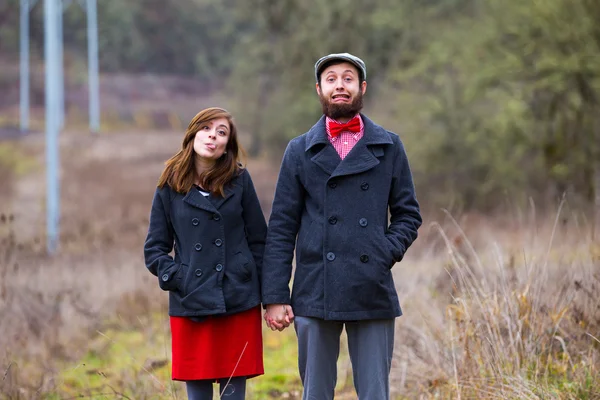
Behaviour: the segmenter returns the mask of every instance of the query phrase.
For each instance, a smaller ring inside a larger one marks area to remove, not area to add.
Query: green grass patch
[[[56,389],[44,397],[46,400],[83,398],[104,399],[124,398],[139,399],[186,399],[184,383],[171,381],[171,361],[170,334],[168,318],[160,312],[144,319],[140,319],[133,325],[122,320],[107,322],[105,328],[96,332],[83,347],[74,344],[73,356],[74,362],[63,362],[55,379]],[[265,374],[247,381],[247,399],[263,400],[284,398],[293,399],[300,398],[302,390],[297,363],[297,343],[293,326],[282,332],[273,332],[266,328],[263,329],[264,362]],[[354,398],[349,361],[346,349],[346,337],[344,333],[342,340],[336,396],[342,399]],[[215,399],[219,387],[215,386]]]
[[[38,167],[38,162],[34,157],[28,156],[19,148],[18,143],[8,141],[4,142],[0,142],[0,169],[6,169],[18,177],[26,174]]]
[[[76,363],[65,366],[57,380],[57,394],[62,398],[78,398],[85,397],[97,399],[124,397],[140,399],[164,399],[181,398],[181,388],[170,381],[170,345],[167,326],[160,324],[133,328],[111,328],[95,334],[86,348],[81,350],[84,354]]]
[[[301,384],[298,371],[297,362],[297,345],[295,333],[292,327],[280,332],[274,332],[267,329],[263,329],[264,362],[265,368],[265,375],[251,379],[248,383],[247,393],[249,398],[254,399],[266,399],[277,398],[285,396],[294,398],[301,393]]]
[[[107,328],[96,332],[85,346],[77,350],[82,355],[75,362],[65,363],[61,366],[61,371],[56,378],[56,390],[46,396],[45,399],[89,398],[98,399],[130,398],[141,399],[186,399],[184,384],[171,381],[171,371],[170,334],[167,317],[162,314],[158,314],[139,322],[136,327],[119,326],[120,322],[109,322]],[[292,328],[281,332],[273,332],[265,328],[263,336],[265,375],[249,380],[247,388],[247,398],[252,399],[296,398],[301,392],[301,385],[297,368],[297,351],[295,334]],[[215,399],[218,389],[215,385]]]

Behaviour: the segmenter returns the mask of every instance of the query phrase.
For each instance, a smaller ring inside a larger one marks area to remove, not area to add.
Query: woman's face
[[[230,126],[228,120],[225,118],[219,118],[205,122],[201,125],[199,130],[196,134],[193,145],[195,154],[203,161],[209,164],[213,164],[225,153],[230,134]]]

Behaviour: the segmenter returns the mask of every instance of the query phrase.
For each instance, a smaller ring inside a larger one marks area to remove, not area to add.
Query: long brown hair
[[[240,171],[243,166],[239,158],[244,158],[245,152],[238,141],[236,126],[231,115],[226,109],[211,107],[201,111],[193,118],[189,124],[184,137],[181,150],[167,161],[158,183],[159,188],[167,185],[176,192],[187,193],[198,180],[202,189],[224,196],[224,188]],[[197,176],[195,165],[196,154],[193,147],[196,134],[200,129],[202,125],[217,118],[226,118],[230,126],[229,137],[224,154],[217,160],[213,167]]]

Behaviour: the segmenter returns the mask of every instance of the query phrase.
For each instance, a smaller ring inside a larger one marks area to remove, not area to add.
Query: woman
[[[150,272],[158,277],[159,287],[169,292],[169,310],[172,338],[172,379],[186,382],[188,399],[213,399],[213,382],[220,382],[220,393],[226,393],[229,399],[244,399],[246,379],[263,374],[263,366],[260,299],[260,277],[266,232],[266,224],[249,172],[240,165],[239,157],[243,151],[238,141],[236,127],[230,114],[222,108],[209,108],[199,112],[189,124],[180,151],[167,161],[154,196],[148,232],[144,247],[145,263]],[[174,250],[174,258],[169,254]]]

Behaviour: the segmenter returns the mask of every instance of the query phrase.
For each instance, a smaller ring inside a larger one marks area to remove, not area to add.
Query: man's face
[[[359,84],[359,73],[357,69],[353,64],[346,62],[341,63],[329,66],[322,71],[320,81],[316,86],[317,91],[323,109],[323,113],[331,118],[338,120],[342,120],[351,118],[362,109],[363,104],[362,97],[366,90],[366,80]]]

